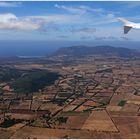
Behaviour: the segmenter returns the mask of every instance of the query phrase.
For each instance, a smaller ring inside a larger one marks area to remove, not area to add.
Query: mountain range
[[[53,56],[64,55],[74,57],[83,57],[89,55],[95,55],[108,56],[112,57],[110,56],[126,57],[124,58],[131,57],[138,57],[140,56],[140,52],[137,51],[132,49],[124,48],[120,48],[109,46],[97,46],[93,47],[83,46],[73,46],[69,47],[65,47],[58,49],[55,53],[54,51]]]

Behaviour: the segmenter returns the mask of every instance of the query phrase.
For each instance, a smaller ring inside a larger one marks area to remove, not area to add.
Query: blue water
[[[0,43],[0,57],[13,56],[20,56],[24,57],[32,56],[36,57],[41,56],[45,56],[52,53],[58,49],[58,48],[62,47],[66,47],[80,45],[90,46],[105,45],[110,45],[116,47],[122,47],[134,49],[140,50],[140,42],[120,41],[85,41],[25,41],[21,40],[15,41],[7,41],[1,40]]]
[[[58,48],[48,42],[44,41],[0,41],[0,56],[45,56],[51,53],[57,49]]]

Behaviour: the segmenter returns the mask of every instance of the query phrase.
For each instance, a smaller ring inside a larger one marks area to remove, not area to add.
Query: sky
[[[49,1],[37,2],[33,1],[27,2],[22,2],[18,1],[14,2],[8,2],[0,1],[0,40],[38,40],[55,41],[69,41],[74,40],[78,41],[82,40],[88,41],[92,40],[99,41],[118,41],[116,40],[123,41],[139,41],[140,34],[140,30],[133,29],[127,34],[123,34],[123,27],[122,23],[117,20],[118,17],[122,17],[133,22],[140,22],[140,2],[138,1],[135,2],[131,1],[129,2],[123,1],[107,1],[109,2],[103,1],[81,1],[83,2],[77,1]]]

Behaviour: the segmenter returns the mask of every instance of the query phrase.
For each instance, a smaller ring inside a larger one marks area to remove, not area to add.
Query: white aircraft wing
[[[133,22],[131,22],[123,18],[118,18],[118,20],[122,22],[124,25],[124,34],[126,34],[131,30],[129,29],[133,28]]]

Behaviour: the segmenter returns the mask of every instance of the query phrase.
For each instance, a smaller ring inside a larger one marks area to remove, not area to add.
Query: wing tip
[[[132,27],[128,26],[124,26],[124,34],[126,34],[130,31]]]

